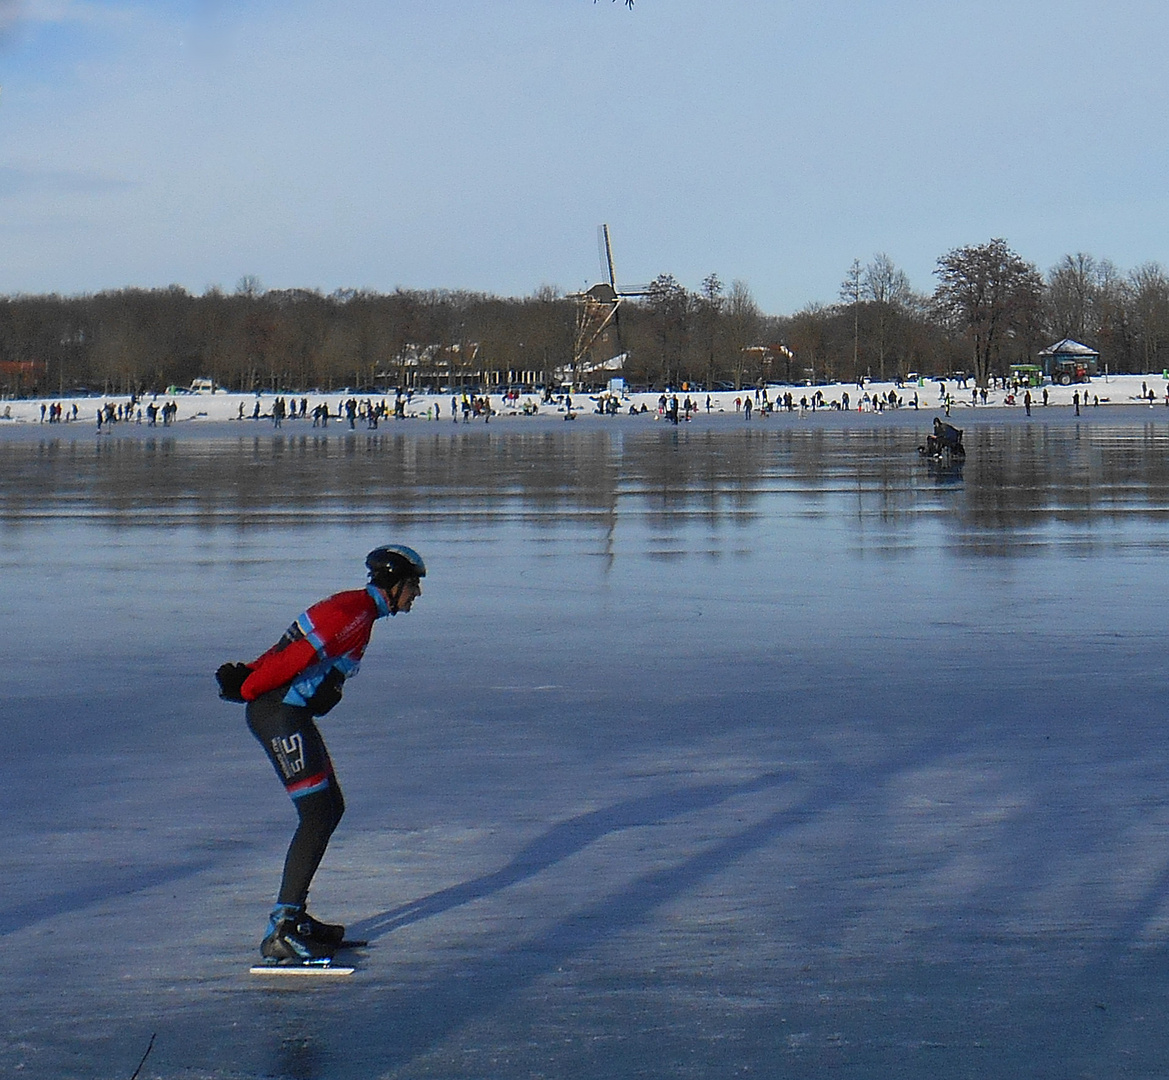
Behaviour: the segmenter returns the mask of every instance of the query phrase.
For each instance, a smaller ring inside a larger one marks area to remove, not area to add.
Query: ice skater
[[[247,703],[246,723],[264,749],[297,810],[299,822],[288,849],[278,897],[259,950],[267,961],[296,964],[331,958],[345,940],[345,927],[320,922],[306,912],[310,884],[345,808],[343,797],[314,717],[328,713],[341,699],[344,680],[356,673],[377,619],[409,610],[420,594],[426,567],[417,552],[403,545],[376,548],[365,558],[370,580],[365,588],[337,593],[313,605],[297,619],[274,646],[250,664],[224,663],[216,673],[222,699]]]

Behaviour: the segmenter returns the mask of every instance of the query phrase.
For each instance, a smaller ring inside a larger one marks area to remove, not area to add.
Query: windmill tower
[[[599,235],[603,265],[607,270],[608,280],[594,285],[583,292],[571,295],[577,304],[577,325],[572,360],[571,377],[574,384],[590,382],[602,372],[619,372],[624,366],[624,353],[620,334],[619,309],[623,300],[648,295],[646,289],[620,290],[617,285],[609,229],[607,224],[600,226]]]

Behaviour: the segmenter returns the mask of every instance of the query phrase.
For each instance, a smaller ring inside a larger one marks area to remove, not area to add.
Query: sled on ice
[[[935,417],[933,433],[927,437],[926,444],[917,448],[920,455],[934,459],[960,459],[965,457],[965,450],[963,444],[963,431]]]

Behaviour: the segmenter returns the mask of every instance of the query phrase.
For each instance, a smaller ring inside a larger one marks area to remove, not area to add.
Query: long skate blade
[[[351,966],[345,966],[328,963],[306,963],[284,964],[274,963],[253,965],[249,969],[249,973],[255,975],[332,976],[348,976],[354,974],[355,968]]]

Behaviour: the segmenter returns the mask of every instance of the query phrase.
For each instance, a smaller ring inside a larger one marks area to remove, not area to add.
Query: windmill
[[[608,280],[594,285],[583,292],[570,295],[577,302],[577,326],[572,361],[572,380],[573,384],[589,381],[590,376],[601,371],[618,371],[623,367],[624,355],[621,342],[618,311],[623,300],[648,295],[647,289],[621,290],[617,286],[608,224],[599,227],[598,237],[603,266],[607,270]]]

